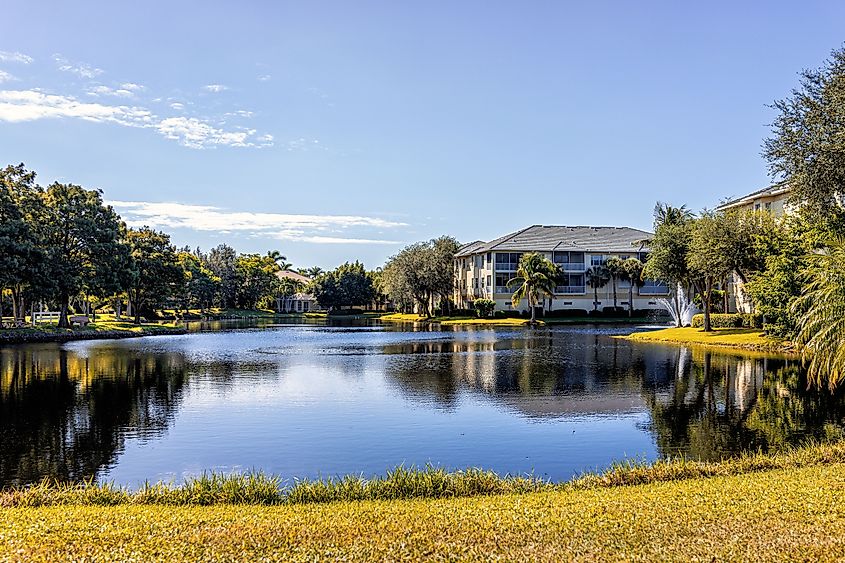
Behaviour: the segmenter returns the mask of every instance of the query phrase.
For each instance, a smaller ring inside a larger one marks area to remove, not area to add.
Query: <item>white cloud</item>
[[[259,75],[257,78],[257,80],[264,82],[268,81],[271,79],[271,75],[267,74],[262,74],[264,75]]]
[[[102,85],[92,87],[87,91],[88,95],[96,97],[103,96],[109,96],[129,98],[135,97],[134,92],[128,89],[122,88],[113,88]]]
[[[327,150],[326,147],[320,144],[319,140],[313,139],[298,138],[287,142],[284,146],[288,152],[301,151],[306,152],[310,150]]]
[[[9,73],[1,70],[0,71],[0,83],[14,81],[18,79]]]
[[[79,77],[89,79],[94,78],[104,73],[103,70],[84,63],[73,63],[59,54],[54,54],[53,59],[57,64],[60,71],[69,72],[78,75]]]
[[[214,93],[218,93],[230,89],[226,86],[221,84],[211,84],[203,86],[203,90]]]
[[[111,205],[121,213],[130,226],[141,226],[146,225],[156,228],[174,229],[181,228],[209,232],[239,232],[253,236],[262,236],[276,239],[324,244],[396,244],[396,241],[357,236],[342,236],[352,229],[392,229],[408,225],[375,217],[347,215],[317,215],[243,212],[226,210],[218,207],[177,203],[153,202],[110,201]]]
[[[47,94],[32,90],[23,91],[0,91],[0,121],[21,122],[47,118],[76,118],[94,122],[107,122],[136,127],[149,127],[155,118],[148,109],[126,106],[113,106],[96,103],[81,102],[71,97]]]
[[[0,51],[0,62],[9,62],[25,64],[29,64],[33,62],[33,58],[22,53],[16,52]]]
[[[177,141],[184,146],[198,149],[218,146],[263,147],[272,145],[272,136],[264,134],[258,135],[256,129],[236,128],[227,130],[213,125],[207,121],[196,118],[178,117],[160,118],[144,107],[83,102],[72,97],[47,94],[35,90],[13,91],[0,91],[0,121],[15,122],[22,122],[48,118],[76,118],[91,122],[112,123],[131,127],[152,128],[165,137]]]
[[[120,88],[134,92],[145,90],[146,88],[142,85],[130,82],[120,84]]]
[[[169,104],[169,106],[173,109],[182,111],[185,107],[186,106],[182,103],[178,102],[174,102]]]

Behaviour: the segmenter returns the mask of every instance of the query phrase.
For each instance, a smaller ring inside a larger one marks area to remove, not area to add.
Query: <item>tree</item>
[[[643,275],[644,265],[639,259],[631,257],[625,260],[622,265],[625,277],[630,283],[628,301],[629,317],[633,317],[634,313],[634,306],[633,295],[634,287],[640,287],[644,284]]]
[[[54,285],[55,296],[60,308],[59,327],[68,327],[68,310],[70,298],[84,289],[87,281],[115,266],[114,259],[121,256],[120,237],[123,226],[118,216],[111,207],[103,204],[101,192],[96,190],[86,190],[77,185],[56,183],[50,185],[44,193],[46,221],[44,225],[45,262]]]
[[[233,248],[225,244],[221,244],[211,250],[208,255],[207,260],[207,266],[219,280],[219,291],[217,300],[222,308],[234,307],[237,300],[238,283],[236,268],[236,263],[237,253]]]
[[[613,256],[606,261],[605,267],[612,286],[614,308],[614,312],[616,311],[618,302],[617,291],[617,281],[626,279],[626,272],[623,259]]]
[[[711,332],[711,316],[713,291],[716,284],[724,279],[734,270],[729,251],[731,233],[729,231],[729,222],[725,221],[725,215],[705,211],[692,224],[688,261],[690,271],[702,281],[703,290],[702,300],[704,307],[704,332]]]
[[[373,300],[373,290],[372,281],[361,263],[357,261],[353,263],[348,262],[329,272],[322,274],[311,283],[311,291],[321,306],[333,310],[346,306],[365,305]]]
[[[23,164],[14,166],[10,165],[0,171],[0,292],[9,287],[12,306],[12,314],[15,319],[23,320],[25,313],[23,305],[23,294],[26,287],[42,289],[48,280],[44,275],[43,251],[40,236],[39,222],[43,217],[43,201],[41,197],[41,189],[35,183],[35,173],[26,169]],[[0,318],[2,318],[2,304],[0,299]]]
[[[308,277],[313,279],[322,274],[324,270],[321,267],[316,266],[310,267],[305,269],[304,275]]]
[[[654,212],[654,224],[655,232],[652,238],[648,241],[649,255],[644,267],[643,278],[664,282],[672,288],[680,286],[686,290],[688,297],[692,289],[693,276],[690,270],[688,257],[690,252],[691,226],[693,221],[692,214],[683,206],[679,208],[674,208],[658,202]],[[674,303],[676,311],[680,311],[680,305],[678,292],[674,292]]]
[[[472,305],[476,312],[479,318],[483,318],[491,316],[495,308],[495,301],[491,299],[484,298],[480,298],[474,300]]]
[[[793,311],[798,319],[798,330],[797,342],[801,347],[802,357],[807,367],[808,379],[819,386],[826,384],[833,391],[845,378],[845,240],[840,240],[824,252],[816,253],[809,257],[808,282],[801,295],[793,305]]]
[[[515,277],[507,282],[508,287],[518,286],[512,296],[512,305],[517,308],[522,299],[527,299],[531,314],[531,325],[536,324],[536,306],[542,303],[543,296],[553,297],[556,284],[560,276],[557,266],[539,253],[522,253]]]
[[[219,289],[220,280],[203,262],[199,255],[183,251],[178,254],[177,259],[183,273],[184,284],[182,293],[184,310],[195,306],[200,309],[201,314],[205,314],[205,310],[210,307],[213,300]]]
[[[598,290],[606,285],[610,279],[607,269],[602,265],[594,265],[585,272],[587,283],[594,291],[594,311],[598,311]]]
[[[447,310],[454,283],[453,259],[459,245],[453,237],[443,236],[426,242],[419,242],[406,247],[396,255],[389,259],[383,270],[384,288],[395,304],[404,303],[411,299],[426,316],[430,316],[435,301],[439,301],[445,315]]]
[[[130,229],[127,233],[126,237],[130,250],[133,274],[132,281],[128,290],[134,309],[134,322],[139,325],[142,311],[153,311],[156,306],[161,304],[168,298],[177,294],[184,283],[184,274],[177,257],[175,249],[171,244],[169,235],[145,227],[138,229]]]
[[[768,161],[771,174],[784,180],[791,187],[791,199],[815,215],[825,218],[844,216],[842,205],[845,192],[845,137],[842,133],[845,120],[845,49],[832,51],[831,58],[818,69],[801,71],[800,86],[792,91],[791,96],[775,101],[772,107],[779,112],[772,125],[772,136],[764,142],[764,156]]]
[[[245,309],[255,309],[262,298],[271,294],[273,280],[277,279],[274,272],[278,271],[278,264],[269,256],[262,257],[258,254],[243,254],[236,258],[235,266],[237,279],[239,283],[236,294],[236,302],[239,307]]]

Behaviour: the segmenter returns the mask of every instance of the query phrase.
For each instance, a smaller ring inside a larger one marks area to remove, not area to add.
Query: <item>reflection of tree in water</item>
[[[46,476],[64,480],[77,480],[97,476],[97,471],[114,462],[128,434],[147,438],[157,435],[165,430],[180,401],[184,382],[184,360],[181,354],[140,355],[122,350],[98,351],[93,357],[81,357],[57,346],[4,350],[0,355],[0,484],[35,482]]]
[[[664,456],[687,455],[695,459],[716,460],[742,451],[777,450],[803,441],[811,437],[825,439],[839,434],[843,415],[842,397],[807,389],[798,364],[785,360],[697,351],[683,360],[679,350],[679,362],[674,371],[680,375],[668,390],[644,389],[644,398],[651,411],[651,428],[655,435],[659,452]]]

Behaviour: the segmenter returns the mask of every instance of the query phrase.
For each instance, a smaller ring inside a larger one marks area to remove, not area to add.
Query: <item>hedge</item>
[[[733,313],[731,314],[710,314],[712,328],[754,328],[759,329],[763,328],[763,319],[762,315],[752,314]],[[704,324],[704,314],[695,314],[692,319],[691,326],[694,328],[703,328]]]

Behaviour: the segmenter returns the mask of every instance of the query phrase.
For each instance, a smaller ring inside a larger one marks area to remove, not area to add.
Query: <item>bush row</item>
[[[763,319],[762,315],[754,314],[733,313],[731,314],[710,314],[712,328],[754,328],[759,329],[763,328]],[[702,328],[704,325],[704,314],[698,314],[693,316],[691,323],[692,328]]]

